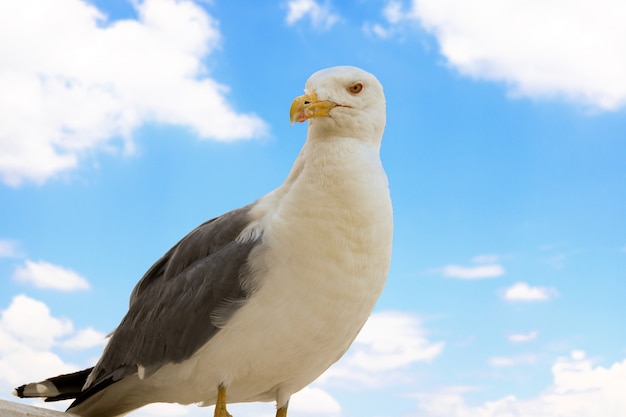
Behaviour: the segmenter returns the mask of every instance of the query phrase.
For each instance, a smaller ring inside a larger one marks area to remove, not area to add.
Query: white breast
[[[259,201],[255,213],[259,222],[253,226],[262,231],[264,243],[254,250],[251,267],[257,272],[258,288],[251,298],[241,307],[224,328],[188,361],[190,377],[199,397],[192,400],[214,403],[214,393],[218,384],[228,385],[228,402],[276,400],[279,407],[288,401],[290,395],[308,385],[343,355],[368,317],[383,288],[388,271],[391,251],[392,213],[386,178],[376,151],[353,140],[345,140],[342,146],[319,143],[305,147],[285,184]]]

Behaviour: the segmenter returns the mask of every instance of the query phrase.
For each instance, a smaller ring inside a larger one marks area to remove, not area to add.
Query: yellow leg
[[[287,408],[288,404],[287,404],[283,407],[278,409],[276,413],[276,417],[287,417]]]
[[[226,388],[221,385],[218,388],[218,394],[216,403],[215,408],[214,417],[233,417],[227,410],[226,405]]]

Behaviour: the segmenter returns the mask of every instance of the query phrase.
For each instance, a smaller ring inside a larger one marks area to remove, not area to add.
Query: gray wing
[[[219,330],[216,319],[223,324],[250,294],[251,289],[245,285],[248,255],[260,240],[241,242],[234,240],[249,223],[248,214],[252,206],[246,206],[200,225],[180,241],[149,269],[136,286],[131,295],[129,310],[112,336],[100,360],[92,372],[87,383],[88,392],[99,391],[98,384],[104,388],[130,374],[136,373],[139,365],[145,368],[145,375],[148,376],[166,363],[178,363],[188,358]]]

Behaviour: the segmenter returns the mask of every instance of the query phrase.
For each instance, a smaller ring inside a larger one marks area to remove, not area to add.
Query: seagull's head
[[[386,120],[386,105],[382,85],[372,74],[355,67],[341,66],[325,69],[314,73],[307,81],[305,87],[305,94],[294,99],[290,109],[290,115],[291,123],[309,121],[309,138],[316,137],[351,137],[380,143]]]

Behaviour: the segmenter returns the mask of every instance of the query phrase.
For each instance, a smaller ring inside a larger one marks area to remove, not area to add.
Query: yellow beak
[[[330,117],[329,113],[331,109],[337,106],[337,104],[331,101],[318,101],[316,93],[312,93],[306,94],[295,98],[290,107],[290,121],[292,125],[296,122],[303,122],[311,118],[320,117]]]

